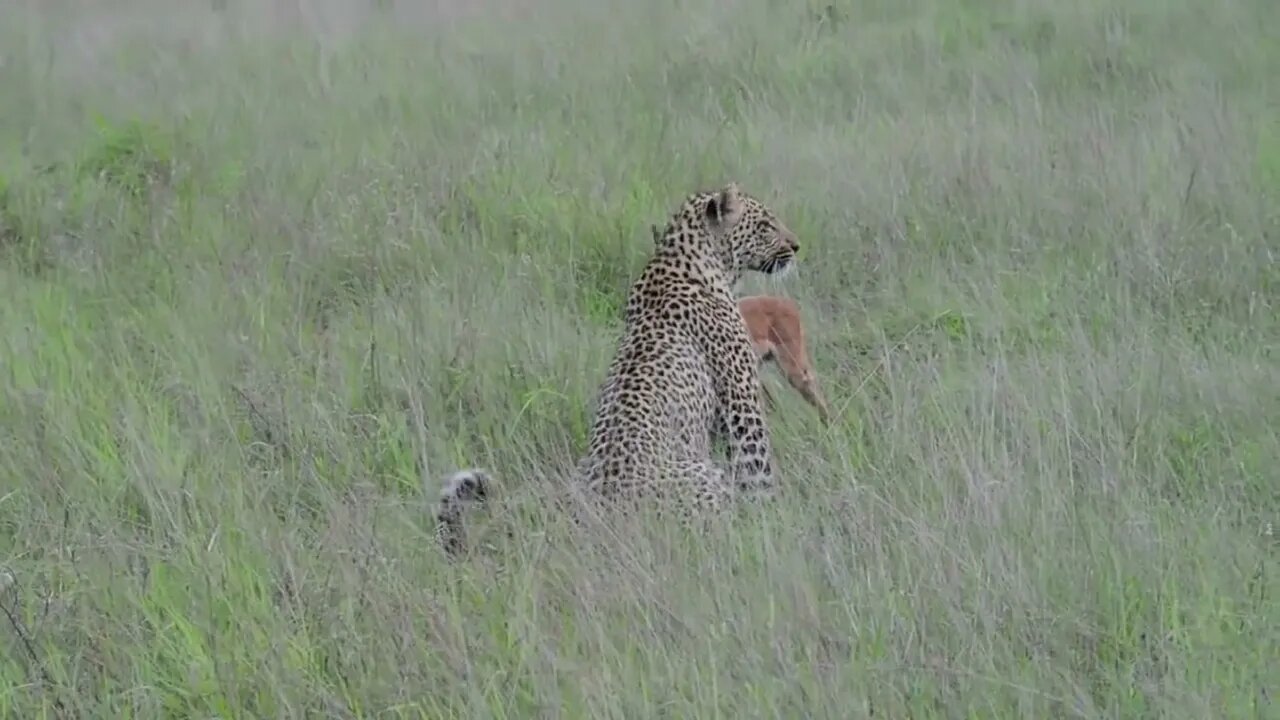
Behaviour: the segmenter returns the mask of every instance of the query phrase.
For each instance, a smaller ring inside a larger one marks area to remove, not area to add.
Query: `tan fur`
[[[753,347],[761,361],[774,360],[790,385],[807,401],[815,407],[824,425],[830,425],[830,412],[818,386],[817,378],[809,361],[799,307],[794,301],[786,298],[767,296],[750,296],[739,299],[738,304],[749,330]],[[770,406],[776,404],[763,383],[760,388]]]

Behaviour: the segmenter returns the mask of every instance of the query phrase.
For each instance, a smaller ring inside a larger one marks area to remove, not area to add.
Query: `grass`
[[[7,717],[889,717],[1280,718],[1280,470],[1280,100],[1276,10],[1270,0],[1081,2],[897,0],[470,3],[177,4],[8,4],[0,40],[0,615],[0,715]],[[829,430],[768,370],[780,406],[770,419],[786,489],[776,503],[698,534],[643,519],[581,536],[537,503],[583,450],[593,400],[619,329],[619,306],[651,247],[650,231],[692,190],[733,180],[767,200],[802,239],[801,271],[781,284],[751,278],[742,291],[783,293],[801,300],[819,374],[840,420]],[[446,564],[432,538],[431,503],[445,473],[474,463],[497,470],[505,500],[471,535],[481,549],[459,565]]]

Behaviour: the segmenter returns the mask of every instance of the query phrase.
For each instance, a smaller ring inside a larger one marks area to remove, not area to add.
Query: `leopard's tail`
[[[456,556],[464,549],[464,535],[462,516],[468,506],[481,504],[485,502],[492,488],[493,480],[486,470],[475,468],[456,471],[444,483],[440,495],[436,533],[438,539],[447,555]]]

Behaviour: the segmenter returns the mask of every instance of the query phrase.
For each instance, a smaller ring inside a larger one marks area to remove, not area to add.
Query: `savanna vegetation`
[[[1277,718],[1280,646],[1280,265],[1280,16],[1273,0],[961,0],[572,0],[449,2],[2,2],[0,26],[0,715],[6,717]],[[592,536],[539,506],[582,452],[596,389],[612,353],[626,291],[653,246],[650,234],[689,192],[734,181],[769,203],[803,242],[799,270],[780,282],[750,277],[742,289],[799,299],[814,360],[835,418],[829,429],[767,369],[779,406],[769,415],[784,488],[776,502],[703,532],[638,519]],[[495,469],[504,501],[474,526],[472,556],[449,564],[433,540],[432,503],[446,473],[471,464]]]

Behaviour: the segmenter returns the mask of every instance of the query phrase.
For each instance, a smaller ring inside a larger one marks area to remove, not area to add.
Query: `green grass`
[[[462,2],[427,11],[409,3],[114,3],[10,5],[0,32],[0,684],[0,717],[389,717],[1280,718],[1280,265],[1280,18],[1271,0],[1080,2],[981,0]],[[592,404],[619,330],[619,305],[652,246],[650,232],[690,191],[734,181],[768,201],[803,241],[800,272],[779,284],[752,277],[742,289],[799,298],[821,380],[840,420],[829,430],[767,369],[779,406],[770,419],[785,488],[777,502],[698,534],[643,519],[591,536],[537,505],[583,450]],[[442,476],[469,464],[494,468],[506,500],[471,535],[480,550],[460,565],[446,564],[432,538],[432,504]]]

